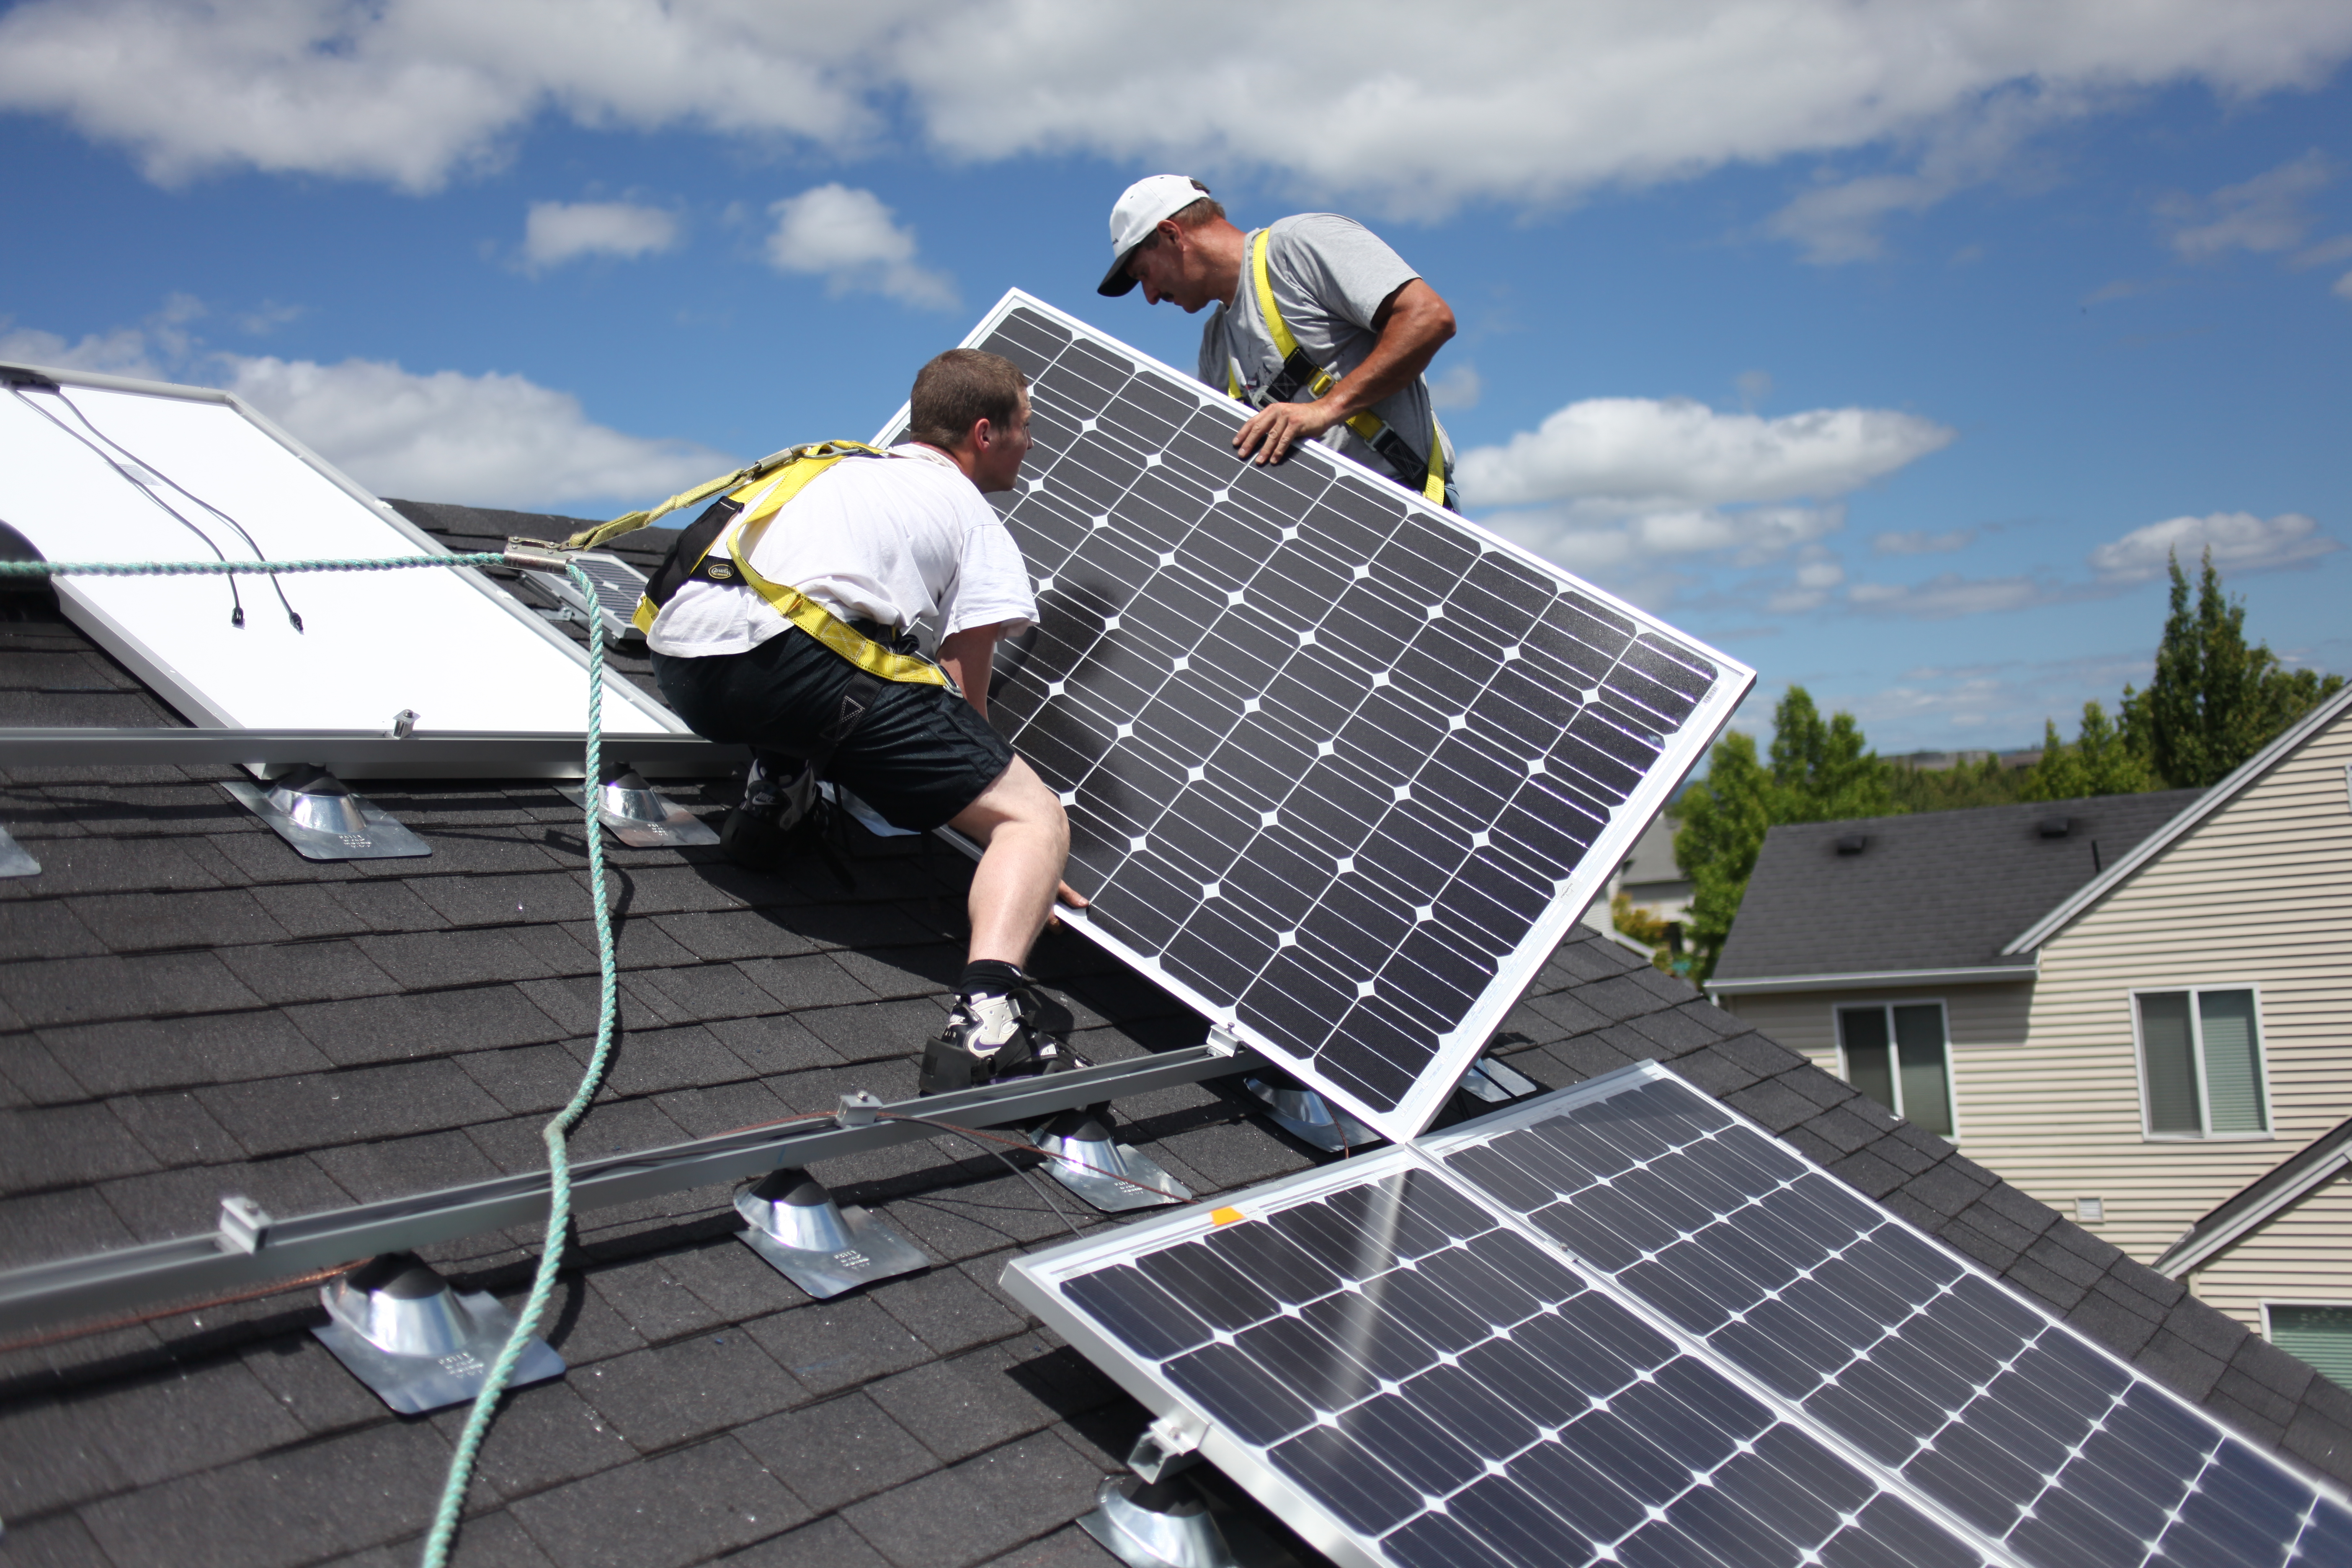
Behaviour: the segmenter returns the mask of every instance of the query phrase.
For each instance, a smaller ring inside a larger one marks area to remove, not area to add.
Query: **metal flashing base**
[[[653,848],[719,845],[719,832],[654,789],[635,768],[623,764],[622,770],[599,787],[599,816],[607,831],[625,847]],[[577,785],[558,785],[559,793],[574,805],[586,807],[584,790]]]
[[[1540,1086],[1501,1061],[1491,1058],[1481,1058],[1465,1073],[1459,1086],[1462,1090],[1487,1104],[1502,1104],[1540,1092]]]
[[[1142,1152],[1115,1141],[1107,1123],[1108,1107],[1067,1110],[1033,1132],[1031,1141],[1050,1156],[1045,1167],[1055,1180],[1101,1212],[1118,1213],[1192,1201],[1191,1190]]]
[[[0,827],[0,879],[39,875],[42,869],[40,863],[11,837],[4,827]]]
[[[324,769],[303,765],[261,786],[241,781],[226,782],[223,786],[306,858],[321,861],[428,857],[432,849],[424,840]]]
[[[471,1401],[515,1327],[515,1317],[487,1292],[460,1295],[412,1254],[387,1254],[320,1289],[320,1298],[331,1321],[311,1331],[340,1362],[397,1414],[415,1415]],[[534,1336],[517,1365],[509,1387],[519,1387],[563,1375],[567,1364],[545,1342]]]
[[[845,1208],[835,1204],[828,1191],[802,1169],[779,1169],[738,1194],[734,1205],[749,1225],[740,1238],[764,1260],[814,1298],[827,1299],[871,1282],[927,1268],[932,1260],[880,1216],[855,1205]]]
[[[1353,1119],[1318,1093],[1293,1086],[1281,1086],[1265,1079],[1253,1077],[1244,1081],[1245,1089],[1266,1105],[1266,1113],[1279,1127],[1311,1145],[1327,1152],[1342,1153],[1375,1146],[1383,1142],[1380,1134]]]
[[[1217,1521],[1198,1491],[1181,1479],[1148,1483],[1139,1476],[1106,1477],[1097,1489],[1096,1510],[1076,1521],[1087,1533],[1129,1568],[1242,1568],[1242,1561],[1228,1544]]]

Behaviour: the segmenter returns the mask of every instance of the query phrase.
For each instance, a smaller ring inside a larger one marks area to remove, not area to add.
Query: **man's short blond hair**
[[[1190,183],[1203,194],[1202,197],[1173,213],[1165,221],[1174,222],[1182,230],[1197,230],[1213,221],[1224,219],[1227,216],[1223,205],[1208,195],[1209,187],[1196,178]],[[1156,225],[1151,233],[1135,247],[1136,250],[1151,249],[1160,242],[1161,235]]]

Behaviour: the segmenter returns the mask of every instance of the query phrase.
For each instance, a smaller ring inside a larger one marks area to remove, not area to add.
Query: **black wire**
[[[11,382],[7,390],[47,420],[95,453],[136,489],[205,543],[218,560],[226,563],[226,554],[208,534],[134,477],[122,462],[27,395],[23,389]],[[233,605],[232,625],[242,628],[245,620],[241,597],[234,574],[225,574],[232,594]]]
[[[100,438],[227,524],[246,542],[258,562],[269,559],[256,540],[236,518],[194,493],[129,447],[100,429],[82,408],[69,397],[61,384],[55,394]],[[302,620],[289,601],[276,573],[268,574],[293,627],[299,632],[304,630]]]
[[[1083,1237],[1084,1234],[1055,1201],[1032,1173],[1015,1164],[1003,1148],[967,1129],[927,1117],[894,1112],[891,1119],[914,1121],[966,1138],[996,1155],[1006,1167],[1027,1183],[1075,1237]]]

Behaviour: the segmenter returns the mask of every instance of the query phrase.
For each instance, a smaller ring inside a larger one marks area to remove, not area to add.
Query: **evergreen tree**
[[[2175,557],[2168,557],[2169,609],[2149,686],[2142,692],[2126,686],[2122,705],[2122,734],[2129,750],[2143,757],[2155,775],[2170,787],[2210,787],[2252,756],[2269,741],[2343,684],[2343,678],[2284,668],[2265,644],[2248,645],[2244,634],[2245,604],[2226,597],[2209,547],[2205,552],[2193,610],[2188,579]]]
[[[2130,747],[2120,730],[2108,719],[2102,704],[2094,700],[2084,705],[2076,741],[2071,747],[2062,744],[2054,721],[2046,721],[2043,758],[2026,773],[2021,800],[2051,801],[2138,792],[2158,787],[2147,761]]]
[[[1776,708],[1769,768],[1759,755],[1753,738],[1736,732],[1727,735],[1711,754],[1707,774],[1681,801],[1675,847],[1677,864],[1694,884],[1693,906],[1684,934],[1694,960],[1692,978],[1702,983],[1711,973],[1732,925],[1768,829],[1777,825],[1892,814],[1896,810],[1890,786],[1891,766],[1870,752],[1852,715],[1839,711],[1825,721],[1805,689],[1793,686]]]

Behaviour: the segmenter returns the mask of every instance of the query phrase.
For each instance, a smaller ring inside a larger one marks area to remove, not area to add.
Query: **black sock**
[[[999,961],[976,961],[967,964],[959,985],[960,992],[966,996],[1009,994],[1019,989],[1025,978],[1018,966]]]

